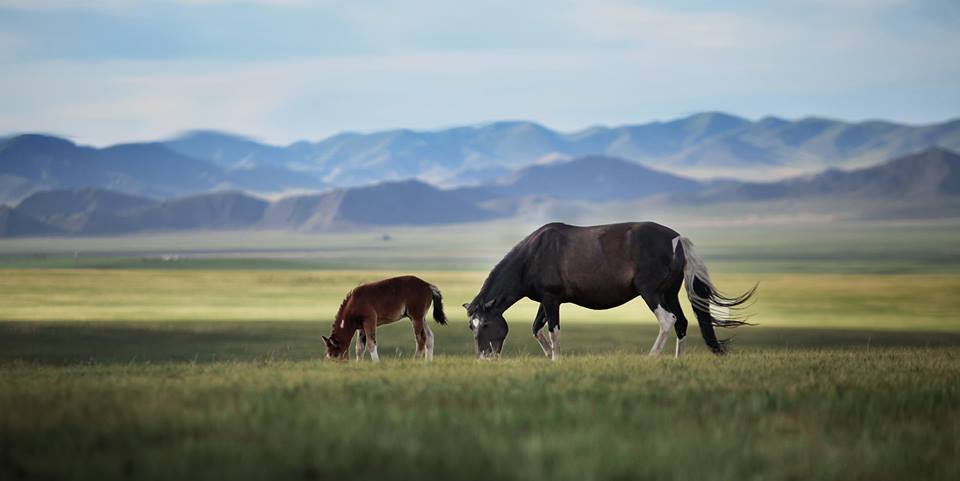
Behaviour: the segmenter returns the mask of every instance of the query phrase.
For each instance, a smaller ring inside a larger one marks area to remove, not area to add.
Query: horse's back
[[[532,233],[525,241],[530,248],[542,250],[547,249],[557,249],[559,254],[574,256],[581,259],[605,258],[636,254],[636,247],[647,248],[653,244],[658,245],[666,241],[671,241],[679,235],[674,229],[650,221],[584,226],[577,226],[557,222],[544,225]]]
[[[662,269],[661,264],[670,262],[672,239],[679,235],[671,229],[653,222],[631,222],[591,226],[575,226],[558,223],[547,224],[536,231],[530,237],[528,244],[531,274],[545,291],[552,291],[569,301],[590,308],[607,308],[616,306],[628,301],[637,295],[636,279],[645,273]]]
[[[432,295],[431,284],[413,275],[404,275],[363,284],[354,289],[350,296],[351,304],[364,310],[373,309],[377,314],[378,318],[391,322],[403,317],[404,313],[415,313],[420,317],[432,301]]]
[[[410,275],[403,275],[363,284],[354,290],[370,291],[372,292],[383,291],[391,289],[416,288],[429,288],[430,284],[416,276]]]

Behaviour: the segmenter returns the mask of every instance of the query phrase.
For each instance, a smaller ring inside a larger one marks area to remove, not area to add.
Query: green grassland
[[[461,304],[472,300],[484,278],[485,272],[429,271],[181,270],[71,269],[7,269],[0,278],[0,321],[188,321],[289,320],[330,322],[346,292],[358,284],[401,273],[413,273],[441,287],[447,310],[453,322],[466,322]],[[960,320],[952,304],[960,286],[960,276],[942,274],[930,275],[911,274],[883,275],[737,273],[717,274],[714,281],[729,292],[742,292],[759,281],[761,293],[751,311],[755,322],[765,326],[819,327],[960,331]],[[654,325],[654,317],[640,299],[608,311],[593,311],[566,304],[561,310],[562,322],[617,322]],[[535,314],[536,304],[525,299],[505,314],[519,328],[526,329]],[[688,305],[688,318],[694,319]]]
[[[12,239],[0,241],[0,479],[577,479],[957,479],[960,475],[960,319],[953,304],[960,290],[960,226],[947,224],[865,224],[841,226],[690,226],[681,230],[696,241],[719,286],[732,294],[761,283],[750,326],[721,332],[721,337],[736,335],[730,356],[709,355],[693,322],[685,359],[646,357],[656,332],[654,317],[639,300],[609,311],[562,308],[564,358],[555,364],[544,359],[529,331],[536,305],[524,300],[505,314],[512,328],[501,360],[476,362],[461,304],[473,298],[490,266],[531,227],[499,224],[388,230],[394,240],[382,241],[381,232],[349,232],[318,235],[263,232],[90,238]],[[401,273],[417,274],[442,288],[451,325],[435,327],[438,357],[431,365],[413,359],[413,335],[407,321],[382,328],[378,336],[381,364],[324,362],[321,341],[344,294],[357,284]]]
[[[214,362],[141,362],[80,364],[0,363],[0,477],[7,479],[465,479],[570,480],[593,479],[862,479],[867,480],[956,479],[960,474],[956,433],[960,423],[960,348],[901,348],[765,349],[757,347],[721,359],[699,350],[684,359],[652,358],[630,352],[569,356],[554,364],[539,357],[511,356],[496,362],[478,362],[463,356],[440,356],[432,363],[387,357],[380,365],[277,360]]]

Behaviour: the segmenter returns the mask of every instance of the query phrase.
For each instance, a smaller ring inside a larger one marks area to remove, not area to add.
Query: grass
[[[0,269],[0,321],[102,321],[205,321],[272,320],[331,321],[344,295],[357,284],[403,273],[375,271],[235,270]],[[715,280],[724,290],[740,293],[759,281],[761,290],[753,310],[755,322],[771,326],[816,327],[960,331],[960,320],[953,309],[953,294],[960,291],[960,275],[861,275],[825,274],[720,273]],[[471,300],[487,274],[475,271],[412,271],[442,288],[448,313],[456,321],[465,322],[460,304]],[[638,300],[608,311],[593,311],[570,305],[562,307],[562,323],[591,322],[652,323],[654,318],[642,302]],[[525,329],[535,316],[536,304],[525,300],[506,313],[516,328]]]
[[[430,227],[386,227],[393,240],[384,242],[381,231],[362,231],[317,234],[264,231],[242,232],[158,233],[119,237],[27,238],[0,239],[0,268],[208,269],[407,270],[487,271],[507,250],[537,226],[532,224],[494,222],[481,224]],[[960,273],[960,224],[953,222],[935,223],[855,223],[820,225],[812,224],[764,226],[760,225],[711,226],[665,223],[694,240],[714,271],[728,273],[952,274]]]
[[[529,480],[632,479],[955,479],[960,473],[956,435],[960,422],[960,353],[957,336],[765,329],[743,336],[738,353],[715,358],[697,343],[685,359],[651,358],[641,354],[652,340],[651,330],[616,324],[597,330],[578,324],[564,332],[570,354],[556,364],[535,355],[530,337],[512,333],[509,356],[497,362],[479,362],[455,353],[470,342],[465,328],[436,329],[442,354],[431,365],[409,359],[411,341],[408,325],[383,329],[386,355],[381,365],[320,362],[316,335],[326,327],[308,323],[51,324],[3,323],[0,373],[0,479],[74,479],[518,479]],[[129,358],[139,348],[145,357]],[[88,351],[103,357],[85,358]]]

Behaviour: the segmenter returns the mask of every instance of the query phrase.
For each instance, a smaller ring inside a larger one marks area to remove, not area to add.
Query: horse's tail
[[[441,325],[447,325],[447,320],[445,314],[443,311],[442,296],[440,290],[435,285],[428,284],[432,294],[433,304],[433,317],[436,322]]]
[[[706,343],[715,354],[725,354],[728,340],[719,340],[716,335],[714,327],[733,328],[751,324],[742,319],[738,319],[738,312],[744,308],[744,304],[753,297],[758,286],[756,285],[744,294],[734,297],[727,296],[717,290],[711,281],[704,261],[695,251],[692,241],[685,237],[679,237],[679,242],[686,262],[683,267],[685,284],[688,297],[695,312],[702,335]]]

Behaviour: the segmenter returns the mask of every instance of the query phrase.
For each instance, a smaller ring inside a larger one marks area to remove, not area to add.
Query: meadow
[[[489,268],[527,227],[492,225],[488,228],[392,229],[390,242],[371,232],[331,234],[215,233],[188,236],[152,235],[117,238],[2,240],[0,250],[0,479],[333,479],[909,479],[956,479],[960,474],[960,322],[952,303],[960,289],[960,227],[948,225],[862,225],[852,226],[689,228],[722,288],[738,292],[760,282],[760,296],[751,311],[757,325],[720,333],[736,336],[730,356],[710,356],[692,325],[685,359],[647,357],[656,330],[654,318],[639,301],[602,313],[565,305],[562,312],[564,356],[557,364],[544,359],[528,330],[536,305],[523,301],[506,314],[512,326],[502,360],[476,362],[461,304],[471,299]],[[401,322],[380,330],[381,364],[324,362],[320,343],[345,292],[359,283],[401,273],[414,273],[442,287],[451,323],[435,327],[438,359],[429,365],[414,359],[410,324]]]

